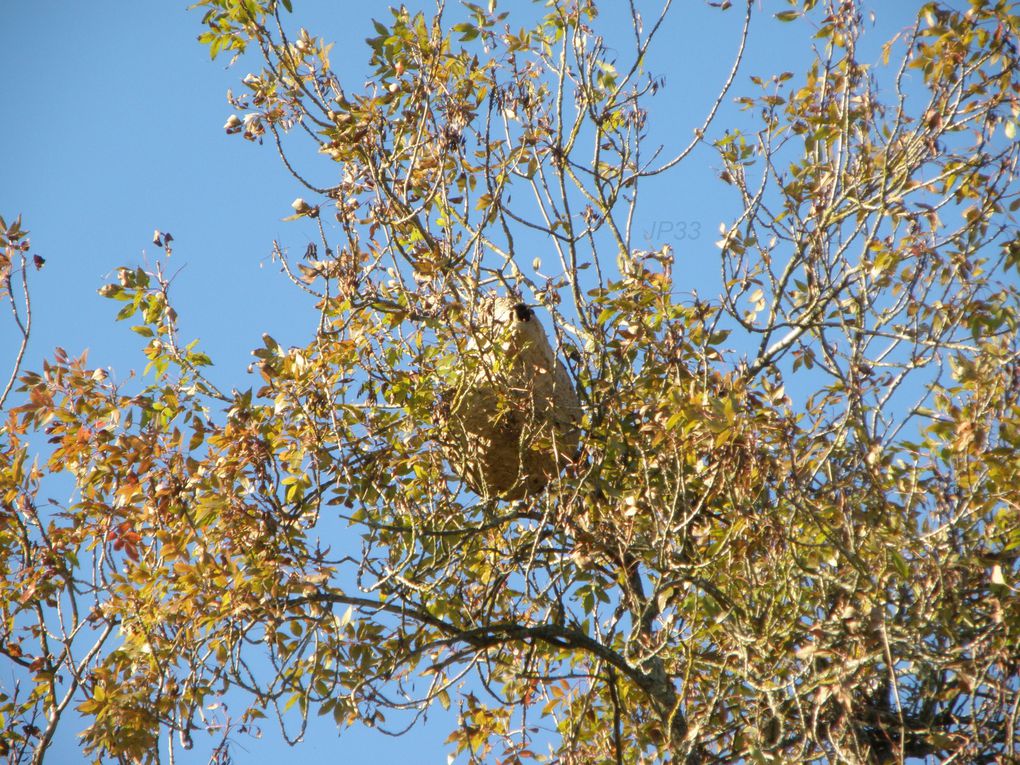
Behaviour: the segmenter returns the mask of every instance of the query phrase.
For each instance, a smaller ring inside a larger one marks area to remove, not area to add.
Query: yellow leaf
[[[1004,577],[1001,565],[995,564],[992,569],[991,578],[992,583],[1001,586],[1006,586],[1006,581]]]

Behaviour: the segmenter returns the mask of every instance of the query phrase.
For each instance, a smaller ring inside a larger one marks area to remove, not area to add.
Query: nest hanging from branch
[[[483,497],[517,500],[541,491],[575,455],[579,444],[580,404],[566,368],[556,357],[537,317],[530,307],[510,298],[488,298],[481,300],[458,379],[445,398],[445,454],[452,468],[476,494]]]

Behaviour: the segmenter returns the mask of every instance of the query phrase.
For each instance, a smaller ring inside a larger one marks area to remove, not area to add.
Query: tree
[[[669,157],[644,145],[660,81],[644,65],[670,14],[632,15],[630,50],[607,47],[592,0],[505,12],[472,4],[426,16],[395,8],[368,42],[374,79],[357,92],[330,69],[328,42],[289,27],[290,0],[199,0],[209,51],[261,60],[235,95],[227,131],[272,144],[305,189],[291,217],[318,233],[302,259],[275,248],[288,278],[320,312],[304,347],[285,349],[268,336],[255,354],[258,388],[225,393],[204,374],[211,359],[182,337],[162,269],[125,268],[103,289],[146,342],[148,384],[130,392],[65,352],[22,380],[0,431],[1,652],[31,680],[0,697],[6,727],[0,745],[11,761],[39,761],[72,707],[87,720],[83,746],[97,760],[157,762],[161,730],[187,748],[215,698],[241,692],[249,703],[222,741],[269,714],[301,727],[310,714],[331,714],[340,728],[361,724],[400,729],[436,704],[459,710],[449,747],[468,762],[557,762],[1001,762],[1018,758],[1020,377],[1016,168],[1020,15],[1011,3],[973,0],[965,11],[928,3],[873,68],[856,54],[866,12],[854,2],[791,3],[777,21],[814,24],[819,49],[804,73],[755,73],[742,123],[721,128],[714,118],[736,83],[754,5],[711,4],[732,16],[740,39],[731,74],[688,144]],[[451,391],[477,375],[491,381],[492,419],[529,415],[508,375],[520,359],[500,331],[481,330],[480,312],[493,295],[530,305],[576,386],[583,414],[576,453],[539,428],[519,448],[554,451],[564,469],[539,490],[473,493],[448,461]],[[711,146],[734,204],[716,247],[723,281],[716,300],[683,292],[668,248],[641,250],[631,229],[640,190]],[[65,507],[42,498],[49,482],[71,481],[76,499]],[[536,243],[559,258],[552,277],[531,261]],[[299,168],[313,161],[336,180],[322,188]]]
[[[28,255],[31,245],[27,230],[23,229],[20,216],[10,225],[0,216],[0,264],[0,300],[10,302],[12,318],[18,337],[17,348],[9,377],[0,391],[0,410],[7,399],[17,379],[27,348],[31,331],[32,317],[30,293],[28,285],[29,276]],[[41,269],[45,261],[36,254],[32,260],[36,269]]]

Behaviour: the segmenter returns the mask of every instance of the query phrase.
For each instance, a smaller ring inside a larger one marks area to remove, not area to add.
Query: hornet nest
[[[478,496],[517,501],[542,490],[575,455],[578,448],[581,411],[578,396],[565,368],[555,355],[534,310],[515,299],[487,297],[480,300],[458,379],[444,396],[445,454],[452,468]]]

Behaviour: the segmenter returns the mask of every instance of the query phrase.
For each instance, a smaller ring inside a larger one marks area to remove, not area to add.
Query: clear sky
[[[47,259],[45,270],[32,275],[34,328],[25,368],[36,369],[58,344],[74,354],[88,348],[92,365],[111,368],[118,379],[144,367],[143,340],[113,320],[117,307],[95,293],[121,266],[143,264],[158,253],[151,240],[154,228],[172,232],[175,239],[171,267],[182,268],[172,293],[185,340],[197,337],[216,363],[211,377],[227,389],[252,385],[244,370],[265,331],[285,345],[304,344],[314,333],[315,319],[310,306],[268,260],[273,239],[299,253],[314,233],[302,223],[282,223],[301,187],[282,167],[270,145],[259,147],[224,133],[222,126],[231,111],[224,94],[248,72],[243,61],[228,71],[225,57],[213,62],[197,40],[201,14],[186,11],[186,2],[119,0],[88,2],[3,0],[0,4],[4,118],[0,120],[0,214],[8,219],[21,212],[35,251]],[[666,76],[666,88],[653,103],[651,135],[674,151],[686,144],[727,73],[742,19],[739,1],[727,14],[705,9],[703,3],[679,2],[648,67]],[[679,266],[696,284],[718,268],[714,243],[720,222],[734,218],[737,200],[713,175],[717,164],[708,148],[652,189],[636,223],[644,231],[658,230],[676,248]],[[395,740],[370,730],[348,731],[338,740],[331,724],[313,719],[306,744],[287,756],[272,721],[266,721],[264,741],[238,740],[234,763],[274,763],[289,755],[319,761],[443,763],[448,722],[442,719]],[[349,89],[358,87],[366,75],[371,18],[386,16],[386,4],[294,0],[296,24],[336,42],[333,64]],[[749,75],[803,70],[811,30],[797,24],[779,24],[768,17],[787,4],[763,0],[752,25],[749,59],[734,87],[746,93]],[[919,2],[882,3],[876,31],[867,38],[865,62],[877,62],[879,44],[910,22]],[[17,346],[10,321],[0,319],[0,370],[4,378]],[[81,759],[71,730],[64,728],[50,761],[72,763]],[[338,167],[322,159],[311,174],[325,186]],[[177,758],[184,765],[207,761],[199,738],[193,754]],[[678,239],[679,223],[701,230],[698,239]],[[607,13],[619,13],[626,3],[605,3]],[[626,29],[610,19],[610,29]]]

